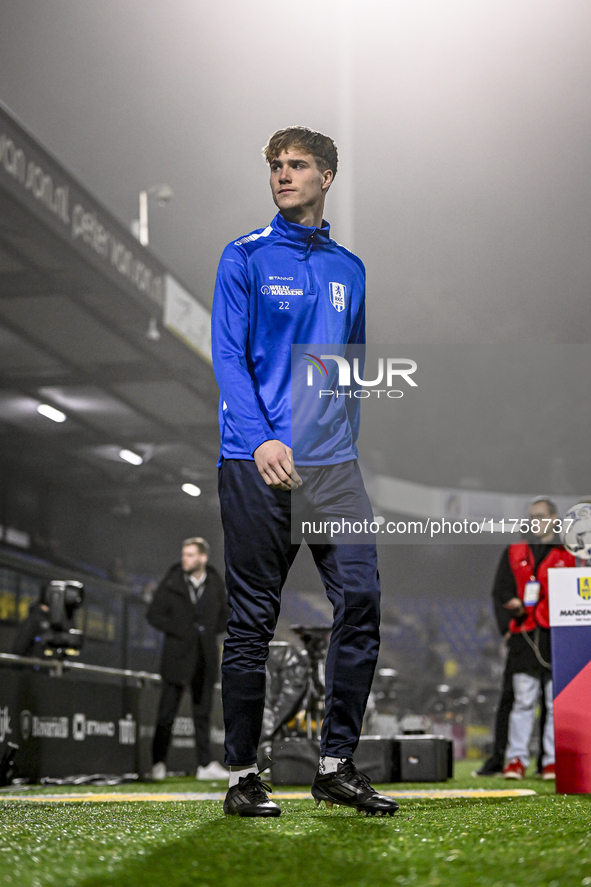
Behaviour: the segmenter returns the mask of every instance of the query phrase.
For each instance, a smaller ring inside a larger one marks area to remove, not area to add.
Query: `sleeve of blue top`
[[[363,378],[365,354],[365,299],[363,299],[352,327],[347,345],[352,347],[350,355],[346,353],[349,358],[349,365],[353,366],[353,357],[359,357],[359,377]],[[360,416],[361,400],[354,396],[346,399],[346,408],[352,434],[352,439],[354,445],[357,441],[360,429]],[[352,379],[351,393],[353,394],[355,388],[360,388]]]
[[[250,299],[246,260],[235,247],[230,246],[224,251],[218,268],[212,312],[212,343],[214,372],[219,386],[222,398],[240,430],[248,450],[251,454],[266,440],[274,439],[275,435],[262,412],[248,367],[246,354],[249,326],[249,307]]]

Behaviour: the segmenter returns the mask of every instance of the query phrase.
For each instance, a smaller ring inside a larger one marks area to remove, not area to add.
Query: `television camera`
[[[84,598],[84,587],[82,583],[74,580],[53,580],[42,591],[40,600],[45,612],[40,639],[44,655],[62,659],[68,656],[78,656],[83,644],[84,636],[82,631],[74,627],[74,613],[82,605]]]

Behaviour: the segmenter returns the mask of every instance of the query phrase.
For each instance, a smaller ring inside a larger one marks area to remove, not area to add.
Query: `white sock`
[[[240,778],[246,777],[249,773],[258,773],[258,768],[256,764],[247,767],[241,768],[237,768],[231,767],[229,775],[229,789],[233,786],[238,784]]]
[[[339,764],[346,762],[347,758],[339,758],[327,756],[321,756],[319,760],[319,765],[318,769],[320,774],[325,774],[337,771]]]

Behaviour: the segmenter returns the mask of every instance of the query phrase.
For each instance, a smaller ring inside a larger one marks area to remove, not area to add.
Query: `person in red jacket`
[[[529,764],[529,747],[539,695],[543,692],[546,705],[546,719],[542,740],[542,778],[555,779],[554,727],[553,722],[550,637],[548,599],[548,569],[575,566],[575,558],[563,547],[557,534],[557,509],[555,503],[547,497],[541,497],[530,503],[529,516],[530,532],[528,540],[510,545],[504,554],[497,572],[496,584],[499,589],[497,596],[513,617],[509,626],[508,656],[511,661],[514,701],[509,720],[509,729],[504,778],[522,780]]]

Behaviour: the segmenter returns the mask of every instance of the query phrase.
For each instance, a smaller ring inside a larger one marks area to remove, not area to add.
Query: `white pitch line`
[[[202,793],[188,792],[184,793],[150,792],[81,792],[75,793],[31,795],[29,794],[1,794],[0,800],[42,803],[104,802],[158,802],[222,801],[226,793]],[[513,789],[495,790],[473,789],[443,789],[439,790],[421,789],[419,790],[385,791],[380,793],[395,798],[438,799],[461,798],[473,799],[486,798],[512,798],[537,795],[533,789]],[[283,800],[312,799],[309,792],[274,792],[272,797]]]

